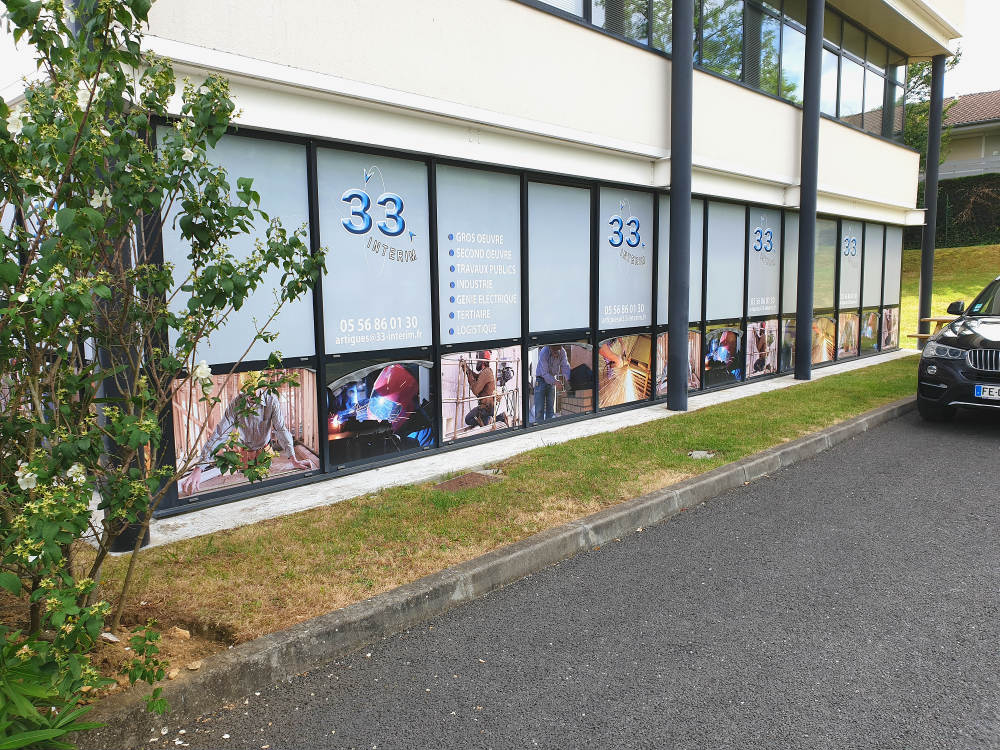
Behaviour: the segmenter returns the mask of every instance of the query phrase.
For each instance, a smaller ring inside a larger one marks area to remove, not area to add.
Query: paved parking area
[[[559,564],[433,621],[277,687],[271,685],[177,734],[178,727],[147,747],[174,746],[176,739],[194,748],[624,747],[693,748],[1000,748],[1000,605],[1000,421],[969,416],[949,425],[925,426],[913,412],[765,479],[723,495],[673,519]]]

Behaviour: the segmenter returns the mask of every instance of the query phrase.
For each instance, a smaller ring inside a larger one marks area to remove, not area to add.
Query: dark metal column
[[[671,131],[671,155],[670,216],[668,284],[668,348],[667,353],[668,407],[673,410],[687,411],[688,353],[690,250],[692,148],[693,54],[694,0],[674,0],[672,10]]]
[[[925,194],[924,203],[926,210],[922,240],[921,267],[919,291],[919,319],[928,318],[931,314],[932,289],[933,285],[933,267],[936,237],[938,185],[943,105],[943,81],[945,70],[945,55],[933,56],[930,110],[927,152],[925,170]],[[926,334],[930,332],[930,323],[921,322],[918,329],[919,333]],[[919,348],[923,348],[926,339],[918,339]]]
[[[816,233],[818,166],[823,28],[825,0],[808,0],[807,10],[803,108],[801,147],[799,243],[796,309],[795,379],[806,380],[811,379],[811,364],[814,268]]]

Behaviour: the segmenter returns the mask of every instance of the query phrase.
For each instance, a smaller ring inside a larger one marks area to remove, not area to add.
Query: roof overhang
[[[962,37],[957,25],[964,21],[964,0],[920,0],[827,0],[828,4],[860,23],[914,60],[927,59],[939,54],[950,55],[949,42]],[[941,11],[946,9],[947,17]]]

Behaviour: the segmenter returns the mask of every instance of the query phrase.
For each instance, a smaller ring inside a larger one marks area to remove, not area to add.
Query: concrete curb
[[[915,409],[915,400],[911,397],[886,405],[812,435],[775,447],[693,478],[546,531],[367,600],[208,657],[200,671],[183,673],[177,680],[163,684],[163,694],[172,708],[169,717],[158,717],[147,712],[138,691],[109,696],[85,720],[107,722],[107,727],[75,737],[81,748],[142,747],[166,725],[184,723],[262,688],[319,666],[375,640],[416,625],[578,553],[656,523],[725,492],[816,455],[833,446]]]

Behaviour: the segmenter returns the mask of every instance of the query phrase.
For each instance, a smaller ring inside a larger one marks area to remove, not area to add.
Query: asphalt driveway
[[[203,748],[445,748],[596,747],[717,748],[1000,748],[1000,419],[965,417],[950,425],[927,426],[912,413],[670,520],[561,563],[416,629],[396,635],[281,686],[261,686],[259,693],[146,745]]]

